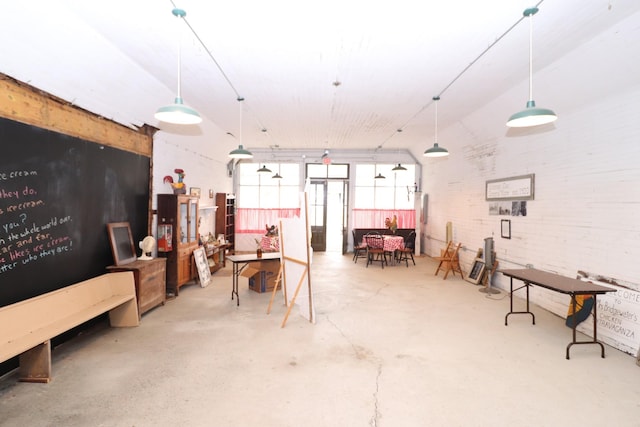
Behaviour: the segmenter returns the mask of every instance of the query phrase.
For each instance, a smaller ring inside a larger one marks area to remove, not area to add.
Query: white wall
[[[197,187],[201,189],[200,206],[200,212],[201,220],[199,230],[200,234],[205,236],[210,232],[215,235],[215,210],[206,208],[215,205],[215,199],[209,197],[209,190],[213,191],[214,197],[217,192],[227,193],[232,191],[232,178],[227,177],[228,145],[223,144],[224,134],[220,129],[210,123],[205,123],[185,131],[181,134],[158,131],[154,137],[153,164],[154,174],[152,183],[153,203],[153,210],[157,205],[156,195],[160,193],[172,193],[171,185],[163,183],[163,178],[167,175],[171,175],[175,181],[178,178],[173,169],[180,168],[185,171],[185,181],[188,193],[190,187]],[[153,234],[156,235],[156,223],[154,217]],[[202,133],[208,135],[203,138]]]
[[[640,64],[636,53],[640,47],[640,31],[637,26],[640,15],[636,14],[590,41],[560,61],[534,74],[534,98],[539,106],[553,109],[560,118],[552,125],[530,129],[508,130],[504,124],[509,115],[524,108],[527,96],[527,81],[513,91],[498,96],[478,111],[439,133],[439,143],[452,153],[447,159],[426,159],[423,175],[423,190],[429,197],[429,211],[424,252],[430,255],[438,254],[445,238],[446,221],[453,222],[453,240],[462,242],[466,249],[461,255],[463,269],[468,269],[477,249],[483,246],[483,238],[493,236],[500,268],[522,268],[526,265],[572,277],[581,270],[631,283],[640,288],[638,257],[640,253],[640,107]],[[528,202],[526,218],[488,215],[488,204],[485,200],[485,182],[489,180],[535,173],[535,200]],[[532,301],[564,317],[567,311],[567,299],[555,293],[534,288]],[[511,240],[500,238],[500,221],[511,218]],[[496,273],[493,284],[503,288],[508,287],[508,280]]]

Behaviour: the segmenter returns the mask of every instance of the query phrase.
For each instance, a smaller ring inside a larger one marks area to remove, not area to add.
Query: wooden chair
[[[411,231],[405,239],[404,244],[404,248],[396,250],[396,258],[398,262],[405,261],[407,268],[408,266],[408,260],[410,257],[415,267],[415,262],[413,254],[415,249],[415,243],[416,235],[415,231]]]
[[[384,249],[384,241],[382,235],[376,232],[371,232],[364,236],[364,242],[367,246],[367,261],[366,268],[369,264],[379,260],[383,269],[386,262],[387,264],[386,255]]]
[[[354,245],[354,254],[353,259],[356,264],[359,257],[366,257],[367,253],[367,247],[366,242],[362,241],[363,242],[357,242],[356,239],[356,235],[355,230],[352,230],[352,233]]]
[[[462,278],[463,274],[459,262],[458,253],[461,246],[461,242],[454,246],[450,241],[446,248],[443,252],[442,256],[434,258],[439,261],[438,267],[436,270],[435,275],[437,276],[439,271],[444,271],[444,275],[443,279],[446,279],[450,271],[455,277],[455,272],[459,272]]]

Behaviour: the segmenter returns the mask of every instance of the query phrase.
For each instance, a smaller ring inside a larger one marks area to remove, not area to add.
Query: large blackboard
[[[147,235],[150,158],[9,120],[0,118],[0,307],[106,273],[105,267],[114,264],[107,232],[106,223],[126,221],[130,223],[133,238],[136,243]]]

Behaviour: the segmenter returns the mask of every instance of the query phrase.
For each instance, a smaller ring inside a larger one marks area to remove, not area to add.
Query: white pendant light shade
[[[181,46],[179,46],[178,77],[178,93],[173,104],[161,107],[157,110],[154,116],[157,120],[168,123],[183,125],[199,124],[203,121],[199,113],[194,109],[185,105],[181,96]],[[183,9],[174,8],[171,13],[177,17],[184,19],[186,13]]]
[[[229,152],[229,157],[235,159],[249,159],[253,158],[253,154],[248,150],[244,148],[242,144],[240,144],[237,148]]]
[[[541,125],[551,123],[557,120],[557,115],[550,109],[535,107],[535,100],[529,100],[525,109],[512,115],[507,122],[507,127],[528,127]]]
[[[426,150],[423,155],[426,157],[445,157],[449,155],[449,152],[445,148],[439,147],[438,143],[434,143],[434,146]]]
[[[529,18],[530,26],[529,49],[529,98],[525,109],[512,115],[505,124],[509,127],[528,127],[541,125],[551,123],[558,119],[556,114],[550,109],[536,107],[533,97],[533,81],[532,77],[533,69],[532,65],[533,61],[532,24],[533,17],[539,10],[536,6],[525,10],[523,15]]]
[[[177,96],[175,99],[174,103],[166,106],[160,107],[155,114],[155,118],[160,121],[176,124],[183,124],[187,125],[194,124],[198,124],[202,122],[202,119],[199,113],[194,109],[185,105],[181,97]]]
[[[438,142],[438,102],[441,98],[438,96],[434,96],[433,100],[435,104],[435,121],[434,142],[434,146],[426,150],[423,154],[426,157],[434,158],[435,157],[445,157],[449,155],[449,152],[445,148],[439,147]]]

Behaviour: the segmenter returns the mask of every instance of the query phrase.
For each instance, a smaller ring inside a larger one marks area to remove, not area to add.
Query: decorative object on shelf
[[[178,182],[174,182],[173,178],[169,174],[163,178],[163,183],[167,183],[171,185],[174,194],[186,194],[186,186],[184,182],[185,173],[183,169],[177,168],[173,170],[178,176]]]
[[[190,187],[190,193],[188,193],[192,196],[200,197],[201,193],[201,189],[197,187]]]
[[[533,86],[532,77],[533,69],[532,65],[533,47],[532,41],[533,23],[532,25],[533,17],[539,10],[537,7],[527,8],[522,15],[529,18],[530,27],[529,48],[529,98],[525,109],[512,115],[507,122],[507,127],[528,127],[551,123],[557,120],[557,116],[552,110],[543,108],[536,107],[535,101],[533,99]]]
[[[158,230],[157,234],[158,238],[157,245],[158,243],[158,252],[170,252],[172,249],[172,224],[159,224],[157,228]]]
[[[156,241],[154,237],[150,236],[146,236],[143,240],[139,242],[139,246],[142,251],[141,256],[138,257],[139,260],[149,260],[153,259],[152,253],[156,245]]]

